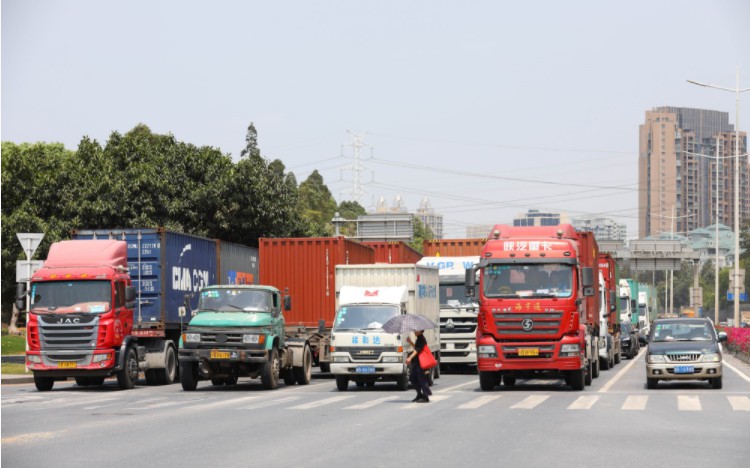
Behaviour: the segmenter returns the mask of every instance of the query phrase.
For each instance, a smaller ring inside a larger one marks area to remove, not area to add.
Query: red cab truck
[[[598,258],[600,285],[600,307],[601,311],[599,341],[599,360],[602,370],[608,370],[620,361],[621,348],[620,339],[620,319],[618,291],[619,287],[619,270],[616,262],[610,254],[600,252]]]
[[[517,378],[563,378],[573,389],[581,391],[599,369],[597,356],[599,315],[597,245],[592,232],[577,232],[569,223],[556,226],[520,227],[496,225],[482,251],[479,264],[466,272],[467,295],[473,294],[476,287],[476,268],[479,272],[478,296],[480,303],[476,341],[480,389],[487,391],[502,383],[508,386],[514,386]]]

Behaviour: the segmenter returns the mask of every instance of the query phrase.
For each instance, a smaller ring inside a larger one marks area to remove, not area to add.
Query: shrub
[[[746,354],[750,355],[750,328],[727,327],[726,330],[728,336],[727,341],[727,345],[728,349],[734,352]]]

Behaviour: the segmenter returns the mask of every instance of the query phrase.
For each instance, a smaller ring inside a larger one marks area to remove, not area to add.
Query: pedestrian
[[[429,397],[432,393],[429,384],[426,372],[430,372],[422,369],[419,362],[419,355],[427,345],[426,339],[423,334],[422,330],[415,331],[416,341],[412,342],[410,337],[406,340],[415,348],[407,359],[407,363],[410,367],[410,381],[416,390],[416,397],[411,401],[418,403],[425,403],[429,402]]]

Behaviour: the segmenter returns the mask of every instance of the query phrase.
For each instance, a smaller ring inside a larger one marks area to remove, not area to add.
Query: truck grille
[[[65,316],[65,321],[59,317],[45,316],[38,316],[39,324],[39,333],[42,349],[90,349],[96,345],[99,327],[99,316],[87,315],[89,316]],[[70,323],[66,319],[75,320],[78,323]]]
[[[557,333],[560,329],[563,312],[539,312],[537,313],[523,312],[516,313],[512,312],[495,312],[493,315],[498,335],[524,334],[533,335],[549,335]],[[523,322],[530,319],[532,326],[530,330],[524,330]]]
[[[231,345],[242,345],[243,333],[227,333],[221,332],[211,333],[201,332],[201,344]]]
[[[700,361],[701,357],[701,353],[682,353],[680,354],[667,354],[666,357],[669,362],[680,362],[678,363],[687,362],[696,362]]]
[[[472,334],[476,333],[477,321],[477,317],[465,317],[463,318],[455,317],[449,318],[440,318],[440,331],[441,335],[460,334]]]

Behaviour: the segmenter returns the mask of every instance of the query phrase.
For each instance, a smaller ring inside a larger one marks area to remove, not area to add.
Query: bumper
[[[100,376],[111,376],[116,370],[117,354],[116,350],[68,350],[60,351],[46,350],[44,351],[27,351],[26,356],[26,364],[31,371],[40,376],[55,377]]]
[[[223,362],[252,363],[264,363],[268,361],[268,353],[266,349],[252,350],[224,349],[179,349],[178,358],[180,362],[196,362],[200,361]]]
[[[477,360],[476,345],[475,338],[458,340],[450,340],[443,338],[441,339],[440,360],[441,364],[476,364]]]
[[[722,376],[722,362],[707,363],[700,362],[686,365],[693,368],[693,373],[676,373],[675,368],[679,366],[685,367],[685,364],[666,363],[652,364],[647,364],[646,368],[647,378],[655,378],[661,380],[690,380],[714,378]]]
[[[387,363],[377,362],[371,363],[363,362],[349,363],[331,363],[330,366],[331,373],[335,375],[360,376],[364,377],[371,376],[399,376],[407,373],[407,366],[403,363]],[[358,373],[358,367],[360,371]]]

